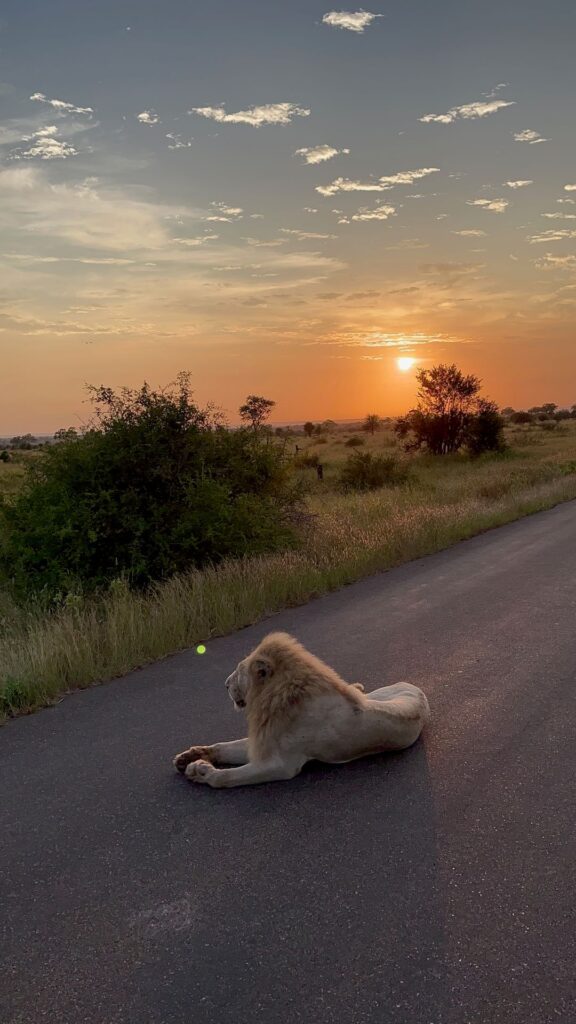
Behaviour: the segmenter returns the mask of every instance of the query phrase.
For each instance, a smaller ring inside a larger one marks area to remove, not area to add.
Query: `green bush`
[[[389,456],[376,455],[369,452],[362,453],[357,452],[349,456],[340,472],[339,483],[342,490],[347,491],[362,491],[373,490],[387,486],[394,486],[406,481],[408,474],[406,469],[396,458]]]
[[[94,591],[123,575],[131,587],[141,587],[193,566],[202,566],[229,556],[257,554],[287,546],[293,538],[288,516],[297,502],[282,445],[254,429],[226,430],[211,410],[201,410],[193,403],[187,375],[180,375],[176,387],[155,393],[145,384],[138,392],[125,389],[118,394],[107,388],[89,388],[97,410],[95,423],[82,437],[54,444],[29,468],[24,488],[13,503],[4,500],[0,508],[0,574],[20,599],[38,593],[52,601],[64,599],[67,594]]]
[[[357,436],[351,436],[345,443],[345,447],[359,447],[365,445],[365,439]]]

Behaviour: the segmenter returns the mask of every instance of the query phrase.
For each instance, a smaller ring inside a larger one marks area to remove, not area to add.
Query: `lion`
[[[407,682],[399,682],[365,694],[361,683],[348,684],[332,669],[308,651],[293,637],[284,633],[272,633],[263,639],[251,654],[240,662],[225,684],[236,710],[246,709],[248,724],[248,738],[205,746],[193,746],[174,757],[173,765],[191,781],[219,788],[293,779],[308,761],[314,760],[326,763],[345,763],[371,754],[404,749],[415,743],[430,715],[427,698],[419,688]]]

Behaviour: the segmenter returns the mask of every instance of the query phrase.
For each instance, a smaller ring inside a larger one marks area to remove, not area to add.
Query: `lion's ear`
[[[270,677],[273,673],[273,667],[272,663],[269,659],[260,657],[254,660],[251,665],[252,674],[255,679],[261,681]]]

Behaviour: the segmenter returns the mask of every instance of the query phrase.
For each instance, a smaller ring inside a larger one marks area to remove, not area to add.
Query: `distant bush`
[[[558,421],[554,419],[552,420],[546,420],[540,421],[538,425],[542,431],[551,432],[557,431],[558,427]]]
[[[363,491],[372,490],[388,486],[394,486],[404,482],[408,476],[407,470],[396,458],[389,456],[376,455],[369,452],[362,453],[357,452],[349,456],[340,472],[339,481],[340,487],[345,491]]]
[[[533,424],[535,419],[534,415],[526,411],[518,411],[512,413],[510,417],[510,422],[514,424]]]
[[[316,438],[314,443],[317,444],[327,444],[329,439],[325,436],[320,436]]]
[[[365,439],[357,436],[353,436],[345,441],[345,447],[359,447],[365,445]]]
[[[202,566],[225,557],[261,553],[287,546],[293,537],[287,518],[297,502],[281,444],[251,429],[225,430],[211,410],[201,410],[193,403],[187,375],[180,375],[176,387],[156,393],[145,384],[138,392],[125,389],[118,394],[107,388],[89,388],[96,408],[96,423],[80,438],[65,440],[51,447],[30,467],[24,487],[12,505],[6,499],[0,507],[0,573],[20,598],[39,593],[54,601],[71,593],[92,591],[122,576],[134,587],[141,587],[193,566]]]
[[[8,451],[3,449],[0,453],[0,461],[6,463],[10,462],[10,455]]]

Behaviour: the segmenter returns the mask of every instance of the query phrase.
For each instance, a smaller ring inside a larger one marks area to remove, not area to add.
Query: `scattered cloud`
[[[521,188],[526,187],[533,184],[533,180],[517,180],[513,181],[508,181],[504,183],[507,186],[512,189],[517,189]]]
[[[535,265],[541,269],[576,270],[576,255],[571,255],[559,256],[548,253],[545,256],[536,261]]]
[[[571,213],[557,212],[552,213],[544,213],[540,216],[550,219],[563,220],[576,220],[576,214]]]
[[[568,229],[560,229],[556,230],[550,230],[534,235],[527,237],[530,244],[559,241],[566,239],[576,238],[576,230]]]
[[[462,229],[460,230],[454,230],[451,232],[452,234],[464,237],[486,237],[486,232],[482,230],[478,229]]]
[[[576,205],[576,200],[572,199],[563,198],[555,200],[560,204],[563,204]]]
[[[206,234],[201,236],[187,238],[179,237],[175,237],[173,241],[185,246],[192,247],[196,247],[201,246],[210,241],[217,240],[220,236],[217,234]]]
[[[344,29],[358,33],[363,33],[365,29],[377,18],[384,16],[361,10],[356,12],[340,11],[341,12],[333,11],[327,13],[323,16],[322,23],[337,28]]]
[[[325,144],[314,147],[299,148],[294,155],[302,155],[306,163],[314,165],[327,161],[338,155],[345,154],[350,154],[350,149],[338,149]]]
[[[503,100],[489,99],[451,108],[450,110],[442,114],[428,114],[418,119],[424,123],[434,123],[451,124],[460,119],[468,120],[482,118],[501,109],[514,105],[516,101],[507,101]]]
[[[254,126],[259,126],[269,124],[278,124],[282,125],[289,124],[295,116],[306,117],[310,115],[310,110],[299,107],[291,103],[267,104],[227,114],[223,105],[216,107],[195,107],[188,113],[196,113],[203,117],[222,123],[246,124]]]
[[[509,205],[509,201],[504,199],[491,199],[493,200],[479,198],[481,199],[469,200],[468,199],[467,204],[473,206],[477,206],[483,209],[498,213],[503,213]]]
[[[410,184],[433,173],[439,172],[439,168],[432,167],[409,171],[399,172],[393,175],[380,177],[376,182],[364,182],[342,178],[338,178],[328,185],[316,187],[316,191],[325,196],[332,196],[339,192],[372,191],[380,192],[389,190],[398,185]]]
[[[372,209],[364,207],[360,208],[358,212],[348,217],[344,216],[339,219],[339,223],[346,224],[353,222],[378,220],[377,221],[386,220],[396,215],[396,208],[389,205],[380,205]]]
[[[311,232],[304,231],[297,229],[280,228],[281,233],[282,233],[296,237],[299,241],[312,240],[325,240],[338,238],[334,234]]]
[[[154,125],[160,123],[160,119],[158,114],[153,110],[145,110],[137,115],[137,120],[141,123],[147,125]]]
[[[180,134],[169,132],[166,133],[166,137],[169,141],[168,148],[172,150],[187,148],[191,148],[193,140],[191,139],[184,140]]]
[[[16,151],[10,156],[13,160],[38,158],[44,160],[63,159],[78,155],[78,150],[64,140],[57,138],[58,130],[57,126],[47,126],[38,130],[31,139],[32,144],[28,149]]]
[[[232,207],[223,202],[211,202],[210,206],[215,212],[204,217],[203,220],[210,222],[232,222],[241,219],[243,214],[243,208],[237,207]]]
[[[530,144],[535,144],[548,141],[548,140],[544,138],[538,132],[528,129],[513,134],[516,142],[524,142]]]
[[[303,209],[305,213],[306,212],[310,214],[316,214],[318,213],[318,209],[309,207],[304,207]],[[566,202],[572,202],[572,200],[566,200]]]
[[[567,184],[564,186],[564,190],[567,191],[571,192],[572,191],[576,191],[576,184]]]
[[[57,111],[63,114],[70,113],[93,115],[94,111],[92,107],[81,107],[69,102],[56,99],[48,99],[44,93],[36,92],[30,96],[30,100],[40,102],[49,105]]]

